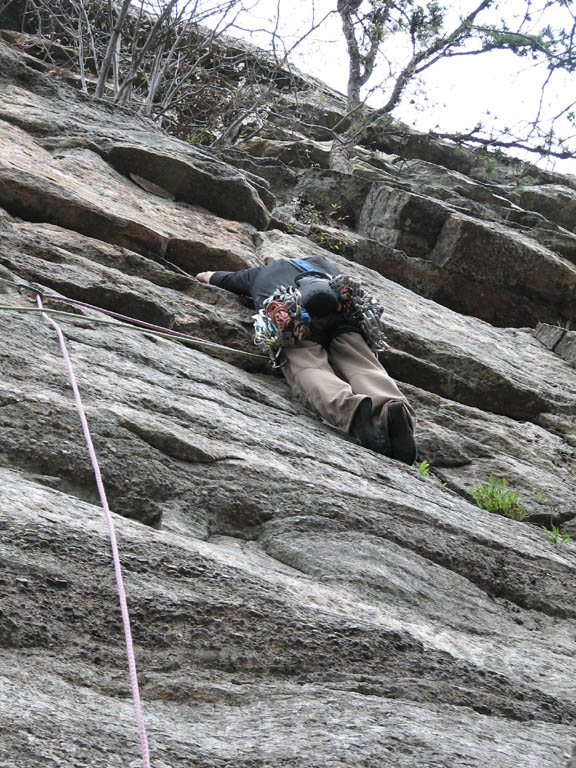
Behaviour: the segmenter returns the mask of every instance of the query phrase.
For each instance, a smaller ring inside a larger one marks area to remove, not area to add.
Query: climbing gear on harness
[[[265,301],[261,310],[253,316],[254,326],[254,344],[267,350],[271,358],[271,368],[280,368],[288,361],[282,349],[310,336],[310,325],[317,307],[332,306],[343,322],[357,327],[375,354],[386,347],[386,340],[381,319],[383,308],[379,301],[364,289],[359,281],[345,275],[330,276],[315,269],[302,259],[291,259],[292,263],[301,268],[305,273],[296,277],[294,286],[288,288],[281,286]],[[312,300],[312,307],[307,306],[314,295],[313,288],[317,288],[318,296],[322,295],[317,304]]]
[[[386,348],[387,343],[383,328],[381,316],[385,308],[378,300],[363,288],[360,282],[348,276],[341,274],[331,278],[330,285],[340,295],[343,305],[343,316],[345,320],[357,324],[364,338],[374,353]]]
[[[308,338],[310,332],[309,328],[311,320],[310,316],[302,306],[300,290],[293,286],[289,288],[281,286],[265,301],[261,310],[253,316],[254,326],[254,343],[268,350],[271,358],[271,367],[275,369],[286,365],[287,359],[283,352],[283,348],[301,340]]]
[[[386,337],[384,333],[381,318],[384,308],[379,301],[364,289],[359,281],[346,275],[340,274],[333,276],[317,270],[313,265],[303,259],[295,258],[290,261],[309,274],[327,278],[331,287],[341,298],[347,306],[344,310],[344,320],[356,322],[360,328],[365,339],[375,353],[387,347]],[[294,280],[297,284],[308,277],[308,275],[300,275]],[[301,302],[306,305],[305,301]]]

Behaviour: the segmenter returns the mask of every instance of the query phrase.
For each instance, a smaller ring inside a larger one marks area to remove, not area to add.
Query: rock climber
[[[264,266],[235,271],[204,271],[195,276],[201,282],[220,287],[239,295],[252,297],[257,313],[255,317],[255,342],[267,348],[271,356],[273,367],[280,367],[293,393],[308,404],[325,420],[352,435],[365,447],[408,464],[415,462],[417,451],[414,432],[414,410],[378,360],[375,350],[382,348],[384,339],[380,317],[382,307],[356,280],[341,274],[337,266],[321,255],[305,259],[282,259]]]

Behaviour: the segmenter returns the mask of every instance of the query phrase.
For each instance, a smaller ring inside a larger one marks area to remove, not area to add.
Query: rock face
[[[290,147],[272,124],[243,152],[210,153],[157,132],[151,123],[90,100],[33,64],[33,59],[0,42],[0,318],[0,549],[2,560],[0,618],[0,767],[135,766],[140,764],[110,552],[90,462],[54,328],[36,312],[36,290],[61,325],[82,395],[118,535],[153,766],[215,768],[373,766],[449,768],[556,768],[567,763],[576,738],[575,647],[576,544],[562,540],[576,515],[576,379],[573,360],[560,352],[574,332],[554,333],[554,323],[576,319],[574,227],[568,226],[572,179],[533,177],[530,195],[512,180],[487,181],[475,162],[415,139],[405,145],[405,157],[357,148],[353,176],[316,168],[324,136],[299,137],[296,117]],[[272,377],[251,341],[251,310],[233,296],[192,279],[199,269],[239,269],[297,255],[327,252],[344,270],[360,278],[382,302],[390,346],[381,359],[417,409],[420,458],[431,464],[429,476],[358,446],[291,398],[283,379]],[[504,478],[531,516],[523,523],[478,508],[469,493],[490,478]],[[184,345],[65,300],[70,299],[198,337]],[[317,123],[310,98],[304,122]],[[546,201],[557,193],[563,202],[561,210]]]
[[[543,323],[539,323],[535,332],[536,337],[547,347],[558,354],[576,368],[576,332],[557,326],[553,326]]]

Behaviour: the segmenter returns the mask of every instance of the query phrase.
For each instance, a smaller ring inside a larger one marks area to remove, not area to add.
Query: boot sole
[[[412,465],[416,459],[417,455],[417,449],[410,421],[404,407],[401,402],[394,402],[388,408],[388,429],[390,441],[392,458],[407,464]]]
[[[372,405],[371,400],[367,399],[361,403],[356,413],[359,423],[352,432],[361,445],[383,455],[390,456],[390,443],[385,432],[379,428],[375,426],[372,420]]]

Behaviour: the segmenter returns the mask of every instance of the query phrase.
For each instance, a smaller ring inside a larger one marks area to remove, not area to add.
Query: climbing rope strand
[[[53,326],[57,334],[69,377],[94,473],[99,494],[108,529],[113,559],[117,587],[124,630],[130,680],[134,706],[139,734],[142,758],[144,768],[150,768],[150,760],[147,736],[142,711],[130,623],[118,547],[114,525],[100,471],[85,412],[62,331],[56,322],[43,311],[42,301],[39,294],[37,298],[38,309],[42,312],[42,316]]]
[[[191,336],[187,334],[167,329],[160,331],[129,325],[130,330],[169,339],[192,342],[201,345],[232,352],[246,356],[256,357],[267,360],[267,356],[233,348],[217,343]],[[36,307],[22,307],[7,305],[0,305],[0,311],[13,311],[25,313],[28,312],[36,313],[40,311],[53,315],[73,320],[113,326],[117,328],[124,328],[125,326],[114,321],[80,315],[68,312],[46,308],[40,310]]]
[[[68,303],[89,309],[105,314],[133,325],[149,329],[151,333],[155,331],[157,336],[161,334],[165,337],[179,338],[183,340],[193,341],[199,344],[213,347],[237,353],[242,355],[268,359],[268,356],[244,351],[206,340],[178,331],[160,326],[109,310],[77,300],[54,294],[46,294],[41,291],[23,283],[18,283],[0,277],[0,282],[10,285],[18,289],[21,294],[26,291],[43,298],[64,303]],[[56,310],[51,310],[44,308],[44,311],[54,314],[68,315],[78,319],[77,315]],[[22,308],[21,311],[39,311],[35,308]],[[0,309],[19,309],[16,307],[0,306]],[[94,322],[105,323],[105,321],[93,318],[89,318]]]
[[[60,297],[56,295],[48,294],[44,294],[43,298],[49,300],[58,301],[97,311],[115,318],[143,327],[150,329],[164,332],[168,335],[172,335],[196,341],[201,341],[201,339],[182,332],[160,326],[109,310],[102,308],[77,300],[66,297]]]
[[[38,294],[42,292],[38,291],[34,291],[30,286],[25,283],[18,283],[14,281],[3,278],[0,277],[0,282],[13,287],[17,288],[20,293],[22,293],[25,291],[29,291]]]

